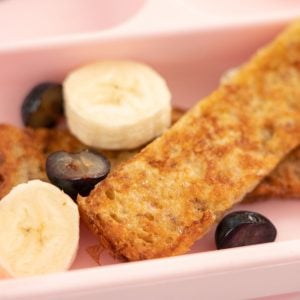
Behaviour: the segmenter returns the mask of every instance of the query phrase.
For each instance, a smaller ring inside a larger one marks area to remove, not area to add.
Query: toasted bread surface
[[[0,198],[6,195],[11,189],[13,187],[20,183],[26,182],[32,179],[48,180],[45,170],[45,162],[48,154],[52,152],[61,150],[68,151],[78,151],[84,147],[81,143],[72,136],[67,130],[51,129],[35,129],[26,128],[22,129],[11,125],[1,124],[0,127]]]
[[[45,163],[48,155],[53,152],[57,151],[78,152],[88,147],[79,141],[66,129],[41,129],[19,128],[6,124],[0,124],[0,199],[4,196],[15,186],[20,183],[26,182],[32,179],[38,179],[48,181],[45,169]],[[137,149],[120,151],[98,150],[102,153],[110,160],[113,168],[121,162],[129,158],[138,152],[141,148]],[[183,113],[183,110],[175,107],[172,111],[172,123],[175,123]]]
[[[297,147],[281,161],[275,169],[268,175],[264,179],[248,196],[247,194],[246,200],[268,199],[278,197],[281,199],[300,198],[300,147]]]
[[[25,182],[33,178],[38,178],[45,179],[45,173],[42,167],[43,156],[41,154],[39,147],[40,144],[32,130],[21,130],[12,126],[1,124],[0,129],[0,199],[9,192],[11,188],[19,183]]]
[[[195,241],[207,232],[216,221],[230,208],[256,187],[265,176],[272,171],[283,157],[300,143],[300,22],[296,22],[271,44],[258,52],[256,56],[247,64],[226,84],[222,86],[184,115],[174,126],[132,158],[121,164],[110,173],[107,179],[98,184],[87,198],[77,197],[81,214],[87,224],[98,237],[101,245],[107,248],[116,256],[132,260],[146,259],[180,254],[186,252]]]
[[[45,162],[47,155],[53,152],[63,150],[63,151],[76,152],[86,148],[86,146],[79,142],[68,130],[54,129],[43,129],[33,130],[28,128],[24,129],[19,129],[11,125],[1,124],[0,129],[0,198],[7,194],[13,186],[31,179],[39,179],[48,181],[45,171]],[[266,176],[254,190],[247,195],[247,200],[255,200],[259,198],[270,198],[274,197],[287,198],[300,198],[300,147],[298,147],[286,156],[270,174]],[[108,157],[112,164],[113,168],[122,162],[128,159],[142,149],[135,149],[130,151],[126,150],[114,151],[102,150],[103,154]],[[182,109],[174,108],[172,114],[172,123],[174,124],[184,113]]]

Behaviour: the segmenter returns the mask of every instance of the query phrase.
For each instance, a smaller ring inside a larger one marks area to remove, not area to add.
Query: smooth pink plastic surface
[[[218,6],[202,1],[122,1],[122,17],[97,23],[96,3],[77,1],[73,7],[70,1],[52,1],[48,11],[55,12],[53,4],[59,10],[61,3],[67,3],[72,9],[72,17],[79,23],[60,22],[59,34],[51,27],[26,35],[19,34],[15,29],[23,27],[19,25],[4,33],[0,30],[0,82],[0,121],[20,125],[20,105],[24,96],[33,85],[46,80],[62,81],[68,72],[79,65],[98,59],[134,59],[150,64],[166,78],[172,92],[174,105],[188,108],[215,88],[223,72],[244,62],[261,46],[270,41],[290,19],[300,12],[300,3],[296,1],[270,1],[262,7],[259,1],[245,1],[237,7],[237,1],[228,1],[226,5]],[[275,243],[217,251],[214,245],[214,229],[204,238],[196,243],[189,254],[176,257],[129,263],[116,262],[106,253],[101,259],[102,266],[98,266],[87,253],[87,248],[95,244],[95,240],[82,223],[80,248],[71,272],[31,278],[4,280],[0,282],[0,299],[73,299],[132,299],[239,299],[261,297],[268,299],[298,299],[300,287],[299,275],[300,265],[300,199],[294,200],[273,199],[249,204],[242,204],[234,209],[250,209],[262,213],[272,220],[278,229],[278,237]],[[0,3],[0,22],[11,22],[10,18],[2,19],[3,7],[10,14],[21,7],[25,9],[25,1],[33,9],[43,9],[38,0],[6,0]],[[110,1],[98,1],[97,5],[105,5]],[[219,15],[211,17],[219,7]],[[127,12],[125,2],[130,3]],[[288,294],[284,297],[273,295]]]
[[[0,8],[0,38],[0,44],[5,45],[9,43],[39,39],[88,32],[96,32],[116,26],[124,22],[138,12],[144,3],[144,0],[132,0],[128,1],[110,0],[53,0],[49,1],[31,0],[2,0]]]

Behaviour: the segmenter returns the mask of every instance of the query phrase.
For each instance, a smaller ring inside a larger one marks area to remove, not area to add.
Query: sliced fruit
[[[164,79],[153,69],[143,64],[130,61],[99,61],[75,70],[68,75],[63,84],[66,117],[69,128],[76,137],[88,146],[105,149],[130,149],[138,147],[158,136],[171,124],[171,94]]]
[[[50,128],[55,126],[59,121],[63,113],[62,85],[57,83],[50,82],[46,82],[37,85],[31,90],[25,98],[22,105],[21,112],[23,122],[25,126],[34,127],[32,128],[46,127]]]
[[[231,213],[224,217],[218,225],[215,234],[216,247],[219,249],[237,247],[241,246],[257,244],[271,242],[275,240],[277,234],[277,230],[271,221],[262,215],[258,213],[249,211],[237,211]]]
[[[36,275],[63,271],[68,269],[72,263],[77,251],[79,239],[79,215],[77,206],[70,197],[53,185],[39,180],[33,180],[26,183],[20,184],[11,190],[0,202],[0,265],[9,274],[14,277]]]
[[[76,153],[70,153],[62,151],[55,152],[49,155],[46,162],[46,170],[48,178],[53,184],[57,186],[74,199],[76,199],[77,195],[86,196],[88,195],[95,185],[106,177],[110,170],[110,163],[103,155],[86,150]]]

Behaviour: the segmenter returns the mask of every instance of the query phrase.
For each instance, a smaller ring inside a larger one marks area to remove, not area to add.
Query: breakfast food
[[[67,123],[70,130],[81,142],[92,147],[106,149],[133,149],[145,144],[161,134],[171,123],[171,95],[164,79],[154,70],[143,64],[131,61],[100,61],[82,67],[71,72],[64,81],[63,85],[64,97],[64,104]]]
[[[266,199],[278,197],[282,199],[299,198],[300,196],[300,147],[297,147],[278,164],[274,171],[267,175],[261,183],[247,196],[247,200],[256,200],[260,198]]]
[[[39,180],[33,180],[26,183],[18,185],[11,190],[0,202],[0,266],[9,274],[14,277],[26,276],[50,273],[63,271],[68,269],[72,263],[77,252],[79,237],[79,215],[77,206],[70,197],[53,185]]]
[[[34,128],[46,127],[50,128],[55,126],[59,121],[63,113],[63,105],[62,88],[61,84],[49,82],[45,82],[37,85],[31,90],[25,98],[23,102],[21,110],[21,114],[24,125]]]
[[[46,160],[49,154],[57,151],[76,152],[80,152],[88,147],[77,140],[67,129],[54,129],[41,128],[37,129],[25,128],[18,128],[14,126],[6,124],[0,124],[0,199],[6,195],[12,188],[18,184],[26,182],[33,179],[39,179],[44,181],[48,181],[45,168],[46,166]],[[130,150],[123,150],[117,151],[101,150],[101,153],[108,158],[113,168],[121,162],[128,159],[141,150],[141,148]],[[182,116],[183,111],[175,107],[172,111],[172,123],[174,123]]]
[[[21,129],[10,125],[0,124],[0,177],[1,181],[0,190],[0,198],[4,197],[15,185],[34,179],[39,179],[44,181],[48,181],[45,167],[47,157],[52,153],[57,151],[74,152],[79,152],[87,148],[80,142],[66,129],[33,129],[27,128]],[[256,200],[259,198],[267,198],[276,197],[287,198],[300,196],[300,181],[299,170],[300,164],[299,160],[300,156],[300,149],[298,147],[286,156],[270,174],[263,179],[255,189],[245,197],[249,200]],[[101,150],[101,153],[107,157],[114,169],[120,163],[127,160],[142,149],[140,148],[130,150],[121,150],[117,151]],[[174,124],[185,112],[177,107],[172,110],[172,124]]]
[[[52,152],[47,158],[46,163],[46,170],[47,176],[52,183],[61,189],[73,199],[76,199],[77,195],[87,196],[97,183],[104,179],[110,171],[110,161],[100,153],[92,152],[87,149],[76,153],[71,153],[63,151]]]
[[[139,260],[185,253],[195,241],[206,233],[222,216],[227,210],[240,201],[294,148],[300,143],[300,72],[299,68],[300,50],[300,23],[296,23],[276,39],[273,43],[262,50],[248,63],[243,66],[227,84],[221,86],[207,98],[200,102],[179,120],[174,126],[132,158],[113,170],[104,181],[98,184],[88,197],[78,197],[77,201],[83,218],[92,231],[99,239],[101,246],[110,250],[113,255],[130,260]]]
[[[292,150],[290,154],[288,154],[268,176],[248,195],[246,197],[247,200],[256,200],[260,198],[265,198],[279,197],[285,199],[296,198],[300,196],[300,147],[295,148],[297,149]],[[220,80],[220,84],[226,84],[235,76],[238,71],[240,67],[236,67],[228,70],[223,75]]]
[[[76,139],[66,130],[54,129],[42,129],[18,128],[11,125],[1,124],[0,129],[0,199],[4,196],[15,186],[20,183],[26,182],[32,179],[39,179],[44,181],[48,180],[46,175],[45,168],[46,157],[52,152],[61,150],[78,152],[86,147]]]
[[[236,211],[227,215],[221,220],[216,229],[215,234],[215,240],[217,249],[222,249],[257,244],[262,243],[273,242],[276,238],[277,232],[276,228],[272,222],[264,216],[256,212],[248,211]]]

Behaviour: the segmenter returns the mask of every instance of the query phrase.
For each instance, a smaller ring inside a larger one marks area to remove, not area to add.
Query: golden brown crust
[[[281,161],[272,173],[265,177],[265,178],[248,196],[247,194],[246,200],[256,200],[259,198],[267,199],[265,198],[280,197],[281,199],[300,198],[300,147],[298,147],[294,150]]]
[[[24,182],[33,177],[44,178],[44,172],[41,168],[41,163],[42,157],[38,148],[39,144],[35,136],[31,130],[26,130],[22,131],[12,126],[2,124],[0,127],[0,150],[1,148],[0,157],[0,197],[2,198],[5,194],[9,192],[12,187],[19,183]]]
[[[32,179],[48,180],[45,170],[45,163],[47,155],[52,152],[61,150],[70,151],[77,151],[84,146],[79,142],[65,130],[32,129],[28,128],[22,129],[6,124],[0,124],[0,199],[10,191],[12,187]]]
[[[48,180],[45,170],[45,164],[47,156],[51,153],[57,151],[78,152],[88,147],[80,142],[66,129],[42,129],[18,128],[14,126],[6,124],[0,124],[0,199],[4,196],[15,186],[20,183],[26,182],[32,179]],[[121,162],[131,157],[141,149],[119,151],[99,150],[102,153],[110,160],[113,168]],[[176,122],[184,112],[178,108],[172,109],[172,123]]]
[[[291,27],[273,43],[261,51],[232,78],[228,84],[222,86],[188,112],[167,132],[125,163],[120,165],[85,198],[78,198],[81,213],[92,230],[99,238],[103,246],[109,248],[114,255],[134,260],[174,255],[186,252],[197,238],[202,236],[220,216],[252,190],[279,162],[285,155],[298,145],[300,138],[300,21]]]
[[[86,148],[86,146],[79,142],[68,130],[49,129],[40,129],[36,130],[26,129],[18,129],[10,125],[2,124],[0,128],[0,199],[14,186],[32,179],[48,180],[44,168],[45,156],[52,152],[61,150],[73,152]],[[275,170],[271,173],[247,196],[247,200],[255,200],[259,198],[269,198],[273,197],[288,198],[295,198],[300,197],[300,147],[298,147],[293,151],[279,163]],[[103,154],[109,158],[114,167],[138,153],[142,148],[129,151],[127,150],[114,151],[102,150]],[[172,123],[174,124],[185,112],[178,108],[174,108],[172,112]]]

